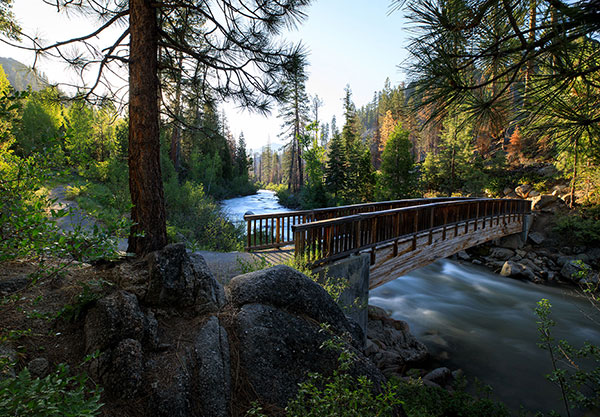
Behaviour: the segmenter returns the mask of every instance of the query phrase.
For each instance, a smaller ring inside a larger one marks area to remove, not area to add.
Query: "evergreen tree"
[[[246,148],[245,138],[244,137],[243,132],[241,132],[238,141],[236,149],[236,156],[235,161],[236,171],[236,175],[241,177],[248,178],[248,171],[249,163]]]
[[[284,98],[280,106],[279,117],[283,120],[281,136],[289,138],[288,146],[290,150],[290,162],[288,184],[288,189],[293,192],[297,192],[302,188],[304,181],[301,138],[304,136],[304,131],[308,118],[309,109],[308,104],[308,96],[305,90],[305,84],[308,77],[305,71],[306,61],[302,56],[298,56],[298,59],[290,61],[287,70],[287,76],[283,83],[284,94]]]
[[[360,122],[357,115],[355,106],[351,98],[351,91],[349,86],[345,86],[344,109],[345,123],[342,129],[341,137],[345,153],[346,163],[344,198],[351,203],[355,203],[369,201],[373,195],[372,191],[374,179],[369,148],[362,141],[360,135]]]
[[[333,194],[336,204],[340,201],[346,188],[346,181],[347,167],[346,154],[343,141],[340,133],[338,132],[333,133],[328,145],[329,145],[325,173],[325,183],[329,192]]]
[[[382,160],[380,182],[378,189],[378,199],[392,200],[411,197],[414,191],[415,186],[414,161],[410,151],[411,144],[408,138],[409,132],[403,129],[401,123],[397,123],[391,134],[390,134],[382,154]]]

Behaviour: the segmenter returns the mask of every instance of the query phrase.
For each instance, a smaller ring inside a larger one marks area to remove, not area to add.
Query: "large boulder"
[[[384,310],[375,306],[368,306],[369,319],[368,326],[368,355],[386,375],[400,374],[405,370],[423,363],[429,356],[426,346],[420,342],[411,334],[409,326],[405,321],[391,319]]]
[[[581,260],[575,259],[574,260],[570,260],[564,263],[561,269],[560,274],[562,278],[568,281],[575,283],[579,282],[582,278],[586,278],[586,270],[589,275],[591,268]]]
[[[540,210],[549,206],[553,204],[558,201],[558,197],[554,195],[538,195],[540,196],[535,196],[532,200],[532,210]]]
[[[307,379],[308,373],[315,372],[328,376],[339,366],[338,359],[340,352],[335,349],[323,347],[323,343],[333,336],[326,331],[321,331],[320,325],[310,318],[292,314],[286,311],[265,304],[245,304],[236,316],[236,328],[239,341],[239,359],[241,367],[253,388],[263,402],[274,404],[282,408],[296,395],[299,384]],[[350,345],[345,345],[358,357],[350,371],[354,375],[366,375],[379,387],[385,380],[379,370]]]
[[[283,407],[296,395],[299,383],[306,380],[310,371],[330,376],[339,365],[338,358],[341,351],[323,347],[324,341],[334,338],[357,357],[349,372],[354,375],[366,375],[378,388],[386,379],[377,368],[363,356],[359,348],[362,344],[362,335],[355,335],[358,327],[350,324],[339,307],[323,288],[299,272],[287,266],[277,266],[272,268],[235,277],[229,284],[227,294],[232,307],[236,309],[233,320],[239,358],[239,368],[251,385],[261,401]]]
[[[146,319],[140,307],[136,296],[125,291],[117,291],[97,301],[94,307],[89,310],[86,315],[84,328],[86,352],[91,353],[97,350],[102,351],[114,347],[123,339],[132,339],[140,341],[144,340]]]
[[[238,307],[248,304],[259,303],[273,306],[287,311],[294,314],[301,314],[310,318],[318,323],[328,324],[340,331],[345,331],[355,336],[361,336],[352,334],[357,331],[356,326],[351,326],[339,307],[327,292],[321,286],[293,268],[283,265],[279,265],[267,269],[246,274],[233,278],[228,287],[228,297],[231,304]],[[356,342],[358,343],[362,341],[361,337]]]
[[[193,363],[195,363],[193,375],[194,397],[197,402],[197,409],[202,417],[218,417],[230,415],[229,408],[231,388],[231,373],[229,344],[227,331],[221,326],[217,317],[212,316],[201,328],[196,335],[192,353]]]
[[[520,234],[514,234],[506,236],[501,238],[494,240],[493,244],[498,247],[503,248],[514,250],[522,248],[525,244],[522,239]]]
[[[218,311],[225,303],[223,287],[215,280],[201,255],[197,254],[188,254],[183,243],[169,245],[159,251],[153,252],[147,255],[146,260],[148,267],[149,278],[148,289],[144,301],[149,304],[158,306],[185,307],[194,306],[197,313],[202,314]]]

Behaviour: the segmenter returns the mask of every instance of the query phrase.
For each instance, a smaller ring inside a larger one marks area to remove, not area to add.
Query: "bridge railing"
[[[517,220],[522,220],[522,216],[531,212],[531,201],[511,199],[470,199],[468,200],[439,202],[382,211],[353,215],[344,217],[301,224],[293,226],[296,256],[303,256],[305,260],[314,266],[342,258],[355,253],[388,243],[395,242],[394,251],[397,255],[397,243],[401,240],[412,239],[412,250],[416,249],[418,237],[428,233],[429,244],[432,244],[433,232],[441,229],[442,241],[446,239],[448,230],[454,229],[456,235],[462,226],[467,232],[470,225],[474,223],[474,229],[490,227],[494,224],[498,225],[501,221],[505,224]]]
[[[245,215],[244,219],[247,224],[247,240],[246,251],[256,250],[286,246],[294,243],[293,227],[302,224],[372,212],[376,212],[407,207],[440,202],[454,202],[471,199],[464,197],[450,197],[446,198],[431,198],[409,199],[361,204],[308,210]]]

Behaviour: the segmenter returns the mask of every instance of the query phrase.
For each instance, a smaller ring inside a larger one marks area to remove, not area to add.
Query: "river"
[[[439,358],[440,364],[454,369],[461,368],[470,379],[477,378],[494,389],[493,397],[501,400],[514,410],[518,410],[521,405],[530,410],[548,411],[554,409],[564,416],[559,390],[543,377],[552,370],[548,354],[537,346],[538,336],[533,310],[540,299],[547,298],[552,304],[553,319],[557,322],[554,337],[568,339],[574,346],[581,346],[585,340],[600,345],[600,326],[585,316],[594,313],[588,300],[565,288],[543,286],[502,277],[483,268],[444,259],[433,264],[410,273],[371,291],[368,303],[384,308],[395,318],[407,321],[416,337],[427,345],[433,356]],[[224,201],[223,206],[232,221],[242,220],[245,212],[263,213],[287,210],[278,203],[275,193],[261,189],[258,194]]]

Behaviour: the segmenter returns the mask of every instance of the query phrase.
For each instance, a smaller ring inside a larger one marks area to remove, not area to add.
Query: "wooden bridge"
[[[283,212],[244,216],[247,226],[247,251],[253,251],[270,261],[281,261],[292,256],[301,257],[313,267],[322,266],[355,254],[369,252],[371,261],[369,287],[374,288],[409,272],[460,251],[500,237],[523,232],[526,228],[526,218],[531,212],[531,204],[528,200],[473,198],[424,198],[382,202],[300,211]]]

